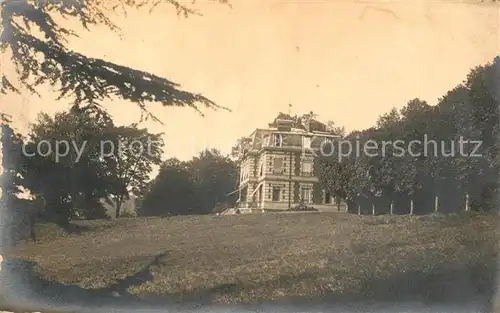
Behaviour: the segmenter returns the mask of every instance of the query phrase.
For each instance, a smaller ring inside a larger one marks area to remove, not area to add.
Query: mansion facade
[[[255,210],[260,211],[282,211],[290,209],[302,202],[320,211],[337,211],[339,206],[330,194],[320,186],[316,164],[318,160],[317,156],[323,142],[338,140],[339,136],[324,132],[310,131],[306,128],[292,128],[293,121],[287,120],[276,120],[276,127],[264,129],[257,129],[247,138],[242,150],[242,159],[240,173],[238,208],[241,213],[250,213]]]

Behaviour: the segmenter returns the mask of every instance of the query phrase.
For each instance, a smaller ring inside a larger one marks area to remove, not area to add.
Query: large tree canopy
[[[198,13],[178,0],[116,0],[112,1],[88,0],[70,0],[58,1],[36,0],[11,0],[1,2],[0,17],[2,21],[0,40],[0,52],[9,54],[15,66],[18,78],[1,73],[0,92],[20,92],[23,87],[36,94],[38,85],[48,83],[58,89],[61,98],[70,95],[74,97],[76,105],[98,106],[105,98],[118,97],[136,103],[147,116],[157,120],[148,110],[146,104],[150,102],[157,102],[167,106],[189,106],[200,112],[199,105],[211,108],[223,108],[202,95],[182,90],[179,85],[168,79],[143,71],[101,59],[91,58],[67,48],[67,39],[71,36],[76,36],[75,32],[57,23],[54,16],[59,15],[63,17],[77,19],[87,30],[90,25],[104,25],[117,32],[120,28],[107,16],[119,9],[139,8],[148,6],[152,9],[163,3],[173,5],[179,14],[186,15]],[[33,35],[35,27],[40,36]],[[222,3],[227,0],[217,0]]]
[[[207,214],[226,206],[234,205],[238,194],[233,192],[237,187],[239,172],[238,165],[228,157],[223,155],[217,150],[204,150],[197,156],[187,162],[183,162],[175,158],[169,159],[162,164],[158,175],[152,182],[142,204],[139,214],[149,216],[169,214],[173,215],[196,214]]]
[[[28,138],[24,139],[13,131],[7,124],[2,125],[3,166],[7,169],[1,177],[7,184],[2,184],[2,190],[6,193],[8,202],[14,201],[21,187],[29,191],[34,198],[40,200],[41,206],[35,209],[46,219],[66,227],[71,219],[76,217],[89,219],[106,217],[107,213],[102,200],[113,199],[118,216],[122,202],[132,193],[139,197],[145,189],[154,165],[160,165],[163,143],[160,134],[151,134],[145,129],[139,129],[135,125],[116,127],[109,116],[91,108],[78,108],[74,107],[67,111],[59,112],[52,116],[41,112],[37,120],[33,125]],[[24,214],[19,206],[8,205],[9,209],[16,210],[20,214]]]
[[[471,208],[477,210],[491,210],[494,206],[494,196],[498,186],[499,162],[498,125],[499,113],[500,60],[498,56],[492,63],[472,69],[464,82],[446,93],[438,102],[436,106],[432,106],[419,99],[410,100],[400,111],[394,109],[379,118],[375,127],[359,132],[353,132],[344,138],[354,147],[357,141],[362,148],[367,140],[372,140],[378,143],[378,155],[372,156],[362,150],[360,155],[353,153],[340,158],[338,154],[322,157],[320,163],[320,179],[325,188],[334,194],[348,200],[351,209],[372,212],[372,204],[376,205],[378,213],[385,213],[390,209],[389,202],[394,202],[394,209],[402,213],[408,213],[411,208],[411,200],[415,201],[414,213],[428,213],[435,208],[435,197],[440,198],[439,205],[441,211],[455,211],[464,209],[466,196],[470,196],[469,203]],[[401,146],[405,151],[398,150],[394,144],[397,140],[401,140]],[[409,145],[412,141],[421,142],[410,149]],[[388,142],[386,149],[382,148],[384,142]],[[461,140],[468,143],[460,145]]]

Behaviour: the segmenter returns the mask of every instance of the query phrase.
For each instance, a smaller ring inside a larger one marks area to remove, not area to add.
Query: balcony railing
[[[273,170],[263,173],[264,174],[268,175],[285,176],[289,176],[289,172],[285,169],[279,170],[274,170],[273,168]],[[309,177],[314,177],[316,173],[312,172],[307,172],[301,171],[298,176]],[[292,176],[297,176],[296,172],[293,169],[292,172]]]

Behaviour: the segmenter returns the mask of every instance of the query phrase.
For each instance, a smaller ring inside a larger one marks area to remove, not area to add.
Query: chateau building
[[[316,165],[322,144],[335,140],[340,137],[327,132],[309,131],[309,127],[299,128],[292,127],[294,122],[290,120],[276,120],[276,127],[264,129],[257,129],[248,137],[243,146],[240,172],[239,209],[240,213],[249,213],[255,210],[260,211],[283,211],[298,205],[302,200],[306,205],[311,206],[320,211],[338,211],[338,206],[331,195],[320,186]]]

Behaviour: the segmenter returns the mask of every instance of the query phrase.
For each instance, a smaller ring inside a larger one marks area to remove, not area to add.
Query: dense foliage
[[[158,176],[153,180],[141,206],[139,214],[147,216],[195,214],[206,214],[218,209],[222,209],[227,206],[234,206],[239,193],[232,193],[237,187],[239,169],[237,164],[228,157],[223,155],[217,150],[205,150],[191,160],[184,162],[174,158],[166,160],[161,166]]]
[[[106,2],[95,0],[44,1],[40,0],[0,1],[0,53],[11,59],[16,72],[1,72],[0,77],[0,95],[10,93],[38,93],[39,87],[49,85],[60,94],[58,99],[69,98],[73,106],[70,111],[52,117],[42,114],[33,128],[29,138],[24,139],[12,129],[11,118],[0,109],[0,123],[2,127],[3,165],[6,170],[2,175],[2,209],[15,210],[16,214],[4,214],[22,222],[27,215],[30,221],[37,210],[43,210],[43,216],[65,226],[72,217],[96,218],[105,216],[99,199],[112,197],[117,206],[116,214],[120,214],[120,205],[128,193],[141,194],[146,188],[146,180],[153,166],[159,164],[162,142],[158,134],[151,134],[133,125],[129,127],[115,127],[102,105],[106,99],[115,98],[127,100],[138,105],[144,115],[158,121],[148,110],[148,103],[159,103],[165,106],[175,106],[190,107],[200,112],[200,106],[225,109],[202,95],[182,90],[179,85],[170,80],[139,69],[135,69],[106,60],[90,57],[70,49],[67,44],[68,37],[79,35],[59,23],[56,17],[78,21],[87,31],[92,26],[103,25],[118,33],[120,27],[113,23],[109,15],[120,9],[125,12],[129,9],[148,8],[152,10],[164,4],[173,6],[180,15],[199,14],[189,5],[176,0],[121,0]],[[37,155],[27,158],[20,150],[25,144],[30,155],[36,148],[36,141],[49,140],[52,148],[61,146],[55,140],[71,140],[78,145],[87,139],[89,144],[77,162],[74,151],[56,162],[54,153],[43,157]],[[96,147],[100,141],[127,142],[142,140],[147,137],[154,141],[151,153],[137,159],[128,149],[117,158],[117,154],[102,157]],[[17,197],[22,186],[35,197],[34,203]],[[225,4],[225,0],[216,0]],[[34,141],[34,145],[26,141]]]
[[[15,134],[7,124],[2,125],[3,135],[4,166],[9,169],[2,178],[11,181],[9,185],[3,186],[3,190],[12,197],[17,198],[21,188],[28,191],[36,199],[40,200],[36,209],[41,212],[24,212],[28,214],[38,214],[65,227],[75,217],[91,219],[106,217],[106,212],[102,200],[113,199],[117,206],[117,215],[124,199],[133,194],[140,196],[146,185],[154,165],[160,164],[163,143],[160,134],[151,134],[145,129],[138,129],[136,125],[117,127],[108,116],[90,108],[82,109],[74,107],[68,111],[56,113],[53,117],[43,113],[39,114],[37,121],[32,125],[30,135],[25,139]],[[17,206],[8,205],[9,209],[23,211]],[[135,140],[135,145],[129,144]]]
[[[380,117],[376,126],[365,130],[352,132],[343,139],[341,156],[338,150],[333,155],[321,156],[320,167],[322,184],[334,194],[347,200],[351,211],[372,212],[372,205],[375,204],[377,213],[388,213],[392,201],[395,212],[408,213],[410,209],[410,201],[414,201],[414,214],[431,213],[435,208],[436,196],[438,210],[442,212],[452,212],[464,210],[467,194],[471,210],[491,210],[494,206],[494,198],[497,188],[499,163],[498,154],[498,131],[500,91],[500,58],[496,57],[493,63],[473,68],[463,83],[446,93],[435,106],[431,106],[424,101],[417,99],[411,100],[400,110],[394,109]],[[404,147],[404,153],[394,144],[397,140],[401,140],[399,147]],[[347,140],[353,146],[353,152],[349,155]],[[360,153],[354,152],[357,142],[361,148]],[[375,150],[363,150],[363,147],[376,146]],[[414,139],[420,142],[408,148]],[[385,149],[381,146],[384,141],[389,142]],[[369,139],[377,143],[368,144]]]
[[[120,27],[113,23],[108,13],[121,9],[125,11],[132,8],[148,7],[152,9],[162,4],[173,5],[179,14],[186,16],[197,13],[187,5],[176,0],[153,1],[149,0],[118,0],[107,3],[97,0],[69,0],[65,1],[25,0],[0,2],[0,18],[2,22],[0,29],[0,52],[9,56],[16,68],[16,73],[0,73],[0,93],[26,91],[36,93],[40,85],[49,84],[58,90],[61,98],[71,96],[75,101],[75,105],[100,106],[106,98],[116,97],[136,103],[147,116],[157,119],[148,112],[147,103],[156,102],[166,106],[187,106],[199,111],[199,105],[211,108],[223,108],[212,101],[201,95],[182,90],[179,85],[172,81],[141,70],[132,68],[97,58],[92,58],[72,50],[67,45],[68,38],[77,35],[73,30],[60,25],[54,17],[58,15],[68,19],[76,20],[89,31],[89,26],[104,25],[117,33]],[[21,85],[15,85],[16,80]]]

